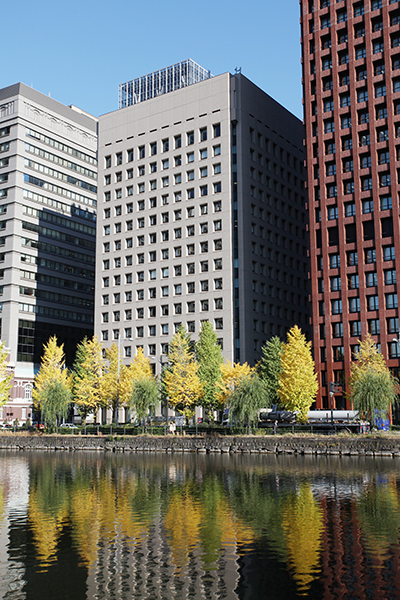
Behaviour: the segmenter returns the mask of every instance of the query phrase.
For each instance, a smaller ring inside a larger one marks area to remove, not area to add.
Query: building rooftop
[[[119,109],[123,108],[176,90],[194,84],[212,77],[211,71],[205,69],[196,63],[191,59],[186,60],[119,85]]]

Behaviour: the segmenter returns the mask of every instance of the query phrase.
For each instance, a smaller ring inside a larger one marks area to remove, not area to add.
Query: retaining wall
[[[0,434],[0,449],[32,450],[83,451],[139,452],[143,451],[156,452],[238,453],[254,453],[332,455],[359,455],[400,457],[400,437],[372,436],[343,437],[335,436],[275,436],[271,435],[259,436],[189,436],[133,436],[119,437],[68,435],[59,436],[34,434],[30,435]]]

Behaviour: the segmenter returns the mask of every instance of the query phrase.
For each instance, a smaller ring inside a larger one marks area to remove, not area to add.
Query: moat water
[[[400,599],[400,464],[398,459],[380,459],[268,455],[179,455],[1,451],[0,456],[0,598],[9,600],[152,599],[290,599],[294,598],[327,599]]]

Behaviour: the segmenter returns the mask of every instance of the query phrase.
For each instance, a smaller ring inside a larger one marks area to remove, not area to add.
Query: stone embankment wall
[[[60,436],[54,435],[49,436],[37,434],[30,435],[2,434],[0,438],[0,449],[29,450],[84,451],[138,452],[144,451],[153,452],[242,453],[263,453],[284,454],[388,456],[400,457],[400,437],[382,436],[357,436],[352,437],[326,436],[211,436],[198,437],[172,436],[128,436],[124,437],[67,435]]]

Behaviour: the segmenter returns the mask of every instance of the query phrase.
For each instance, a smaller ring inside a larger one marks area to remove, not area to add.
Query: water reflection
[[[26,454],[2,451],[0,477],[0,597],[14,600],[37,599],[212,598],[327,598],[400,598],[399,537],[400,523],[400,498],[397,460],[329,457],[179,455],[63,453],[32,452]]]

